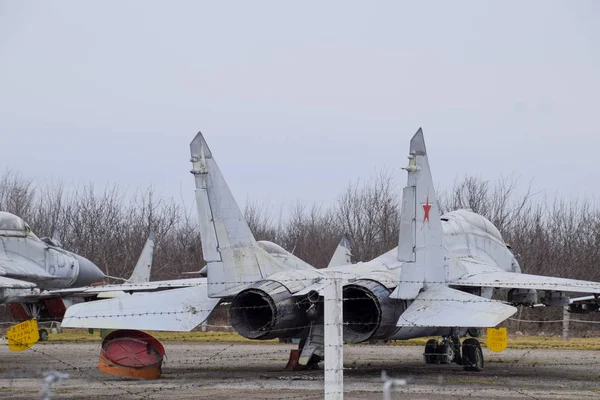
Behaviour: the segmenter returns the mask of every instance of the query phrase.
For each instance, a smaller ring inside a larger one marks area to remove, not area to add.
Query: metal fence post
[[[568,310],[568,306],[564,306],[566,307],[563,307],[563,320],[562,337],[562,341],[567,341],[568,339],[569,334],[569,330],[570,314]]]
[[[337,271],[330,274],[330,283],[325,286],[324,291],[324,348],[324,353],[325,357],[324,364],[324,396],[325,400],[343,400],[343,313],[342,290],[342,273]]]

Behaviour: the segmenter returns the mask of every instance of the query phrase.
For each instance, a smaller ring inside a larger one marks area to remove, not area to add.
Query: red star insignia
[[[424,218],[423,222],[429,222],[429,213],[432,206],[429,203],[428,196],[427,196],[425,204],[422,204],[423,209],[424,213]]]

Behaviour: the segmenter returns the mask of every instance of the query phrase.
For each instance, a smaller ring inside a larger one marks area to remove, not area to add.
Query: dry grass
[[[278,340],[257,341],[247,339],[234,332],[169,332],[147,331],[157,339],[164,342],[226,342],[230,343],[237,342],[253,343],[260,344],[278,343]],[[57,334],[49,334],[49,341],[60,341],[75,342],[82,341],[99,342],[103,339],[100,335],[100,330],[94,330],[93,334],[88,333],[86,329],[63,329],[63,333]]]
[[[567,342],[563,342],[560,337],[552,336],[531,336],[509,335],[508,344],[508,349],[533,349],[592,350],[600,350],[600,338],[571,338]],[[278,340],[259,341],[247,339],[233,332],[148,332],[159,340],[165,342],[224,342],[233,343],[237,342],[261,344],[277,344]],[[100,330],[95,330],[94,334],[90,334],[84,329],[64,329],[62,334],[50,334],[49,341],[60,341],[75,342],[80,341],[101,342]],[[430,337],[400,341],[393,341],[389,344],[396,345],[408,345],[423,346]],[[485,348],[486,336],[482,336],[479,340]]]
[[[531,336],[509,335],[507,349],[545,349],[568,350],[600,350],[600,338],[572,338],[565,342],[559,336]],[[395,341],[394,344],[424,345],[429,338],[420,338],[403,341]],[[487,338],[485,335],[479,338],[483,347],[486,347],[486,342]]]

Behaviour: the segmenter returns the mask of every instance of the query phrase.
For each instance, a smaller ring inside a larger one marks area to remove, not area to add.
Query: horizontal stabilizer
[[[207,285],[198,286],[120,297],[107,300],[101,300],[76,304],[68,308],[62,323],[62,327],[150,330],[163,331],[190,331],[206,320],[220,299],[208,298]]]
[[[431,287],[420,293],[411,305],[401,314],[396,326],[417,327],[494,327],[518,311],[515,307],[447,287],[443,285]]]
[[[468,270],[468,274],[460,278],[449,283],[450,285],[476,287],[516,288],[558,291],[588,293],[600,293],[600,283],[596,282],[543,276],[500,271],[495,271],[475,272],[473,266],[469,266]]]

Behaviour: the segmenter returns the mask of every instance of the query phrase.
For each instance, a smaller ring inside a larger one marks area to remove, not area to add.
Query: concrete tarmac
[[[69,378],[54,385],[54,399],[200,399],[323,399],[323,366],[318,370],[290,372],[283,370],[293,345],[284,345],[233,343],[201,343],[163,342],[167,353],[162,378],[152,381],[129,380],[103,374],[96,369],[99,355],[99,343],[43,342],[24,352],[12,353],[5,346],[0,346],[0,399],[40,399],[45,372],[57,371],[69,374]],[[524,399],[600,399],[600,354],[596,351],[557,350],[506,350],[500,354],[484,349],[486,364],[484,372],[467,372],[457,365],[425,365],[422,359],[422,348],[415,346],[385,345],[352,345],[344,348],[344,399],[383,399],[381,373],[384,369],[389,377],[408,379],[408,385],[394,389],[391,399]]]

